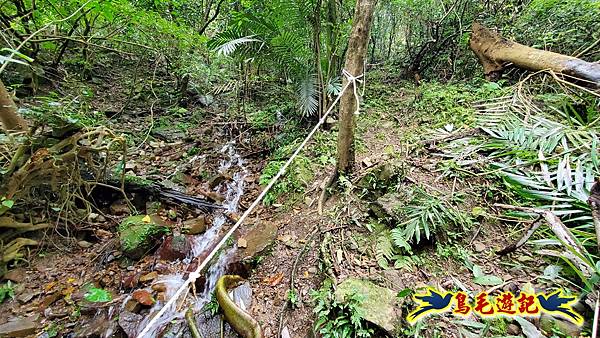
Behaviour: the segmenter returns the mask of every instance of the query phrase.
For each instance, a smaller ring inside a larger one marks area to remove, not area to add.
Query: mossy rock
[[[122,221],[118,228],[121,247],[124,254],[128,257],[134,259],[140,259],[154,244],[154,240],[161,234],[169,232],[169,228],[164,225],[162,219],[157,216],[135,215],[137,216],[129,216]]]
[[[404,163],[396,158],[379,164],[368,170],[366,174],[359,181],[357,185],[362,188],[370,190],[377,190],[381,189],[385,190],[386,188],[395,184],[404,177],[405,173]]]
[[[395,292],[389,289],[376,285],[371,281],[354,278],[348,278],[338,284],[335,292],[336,300],[343,304],[349,296],[358,295],[363,298],[358,309],[364,319],[378,326],[393,335],[402,315]]]

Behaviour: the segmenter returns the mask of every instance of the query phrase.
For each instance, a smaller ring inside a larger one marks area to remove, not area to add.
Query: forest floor
[[[502,277],[504,283],[492,289],[516,291],[529,282],[536,286],[548,282],[543,278],[545,266],[528,250],[522,249],[508,256],[497,256],[495,251],[515,242],[526,228],[523,224],[502,222],[493,207],[495,183],[486,180],[443,175],[442,159],[434,147],[414,146],[428,137],[427,130],[444,123],[411,106],[418,96],[417,90],[378,76],[368,82],[363,112],[358,118],[358,135],[356,177],[349,179],[354,187],[332,191],[321,216],[317,211],[320,184],[334,168],[329,164],[319,166],[304,192],[289,202],[260,207],[235,237],[250,242],[252,229],[261,225],[270,231],[267,249],[255,254],[253,270],[247,271],[254,296],[251,312],[264,328],[266,337],[276,337],[280,325],[288,330],[290,337],[312,337],[315,320],[313,291],[318,290],[327,276],[339,282],[353,276],[370,280],[397,293],[407,289],[418,290],[428,286],[444,289],[490,290],[473,282],[472,265],[479,265],[486,274]],[[132,261],[119,256],[116,226],[129,211],[113,203],[104,215],[96,215],[68,236],[59,231],[46,233],[47,245],[17,264],[5,277],[15,283],[14,298],[0,304],[0,317],[20,324],[24,336],[38,333],[45,337],[64,336],[93,336],[121,330],[111,311],[122,311],[121,303],[133,289],[152,281],[152,272],[170,271],[181,266],[166,265],[157,255],[147,255],[139,261]],[[230,126],[224,113],[232,108],[218,98],[206,108],[194,101],[185,109],[160,109],[150,103],[120,112],[127,89],[108,86],[96,89],[95,109],[115,112],[108,126],[131,137],[133,146],[124,168],[135,175],[170,185],[184,187],[188,194],[197,195],[200,187],[217,174],[224,155],[219,150],[234,137],[239,155],[246,160],[247,175],[240,207],[242,212],[260,192],[259,177],[266,163],[245,124]],[[385,227],[373,221],[372,205],[357,182],[371,170],[390,161],[401,162],[402,179],[391,183],[399,193],[417,186],[434,195],[459,199],[461,211],[476,215],[476,221],[467,229],[448,229],[414,249],[414,253],[391,263],[392,268],[384,269],[378,261],[376,251],[379,236]],[[404,324],[396,328],[397,335],[454,337],[480,334],[482,328],[449,316],[437,316],[412,327]],[[175,206],[167,206],[158,212],[170,227],[179,228],[182,222],[199,217],[202,213]],[[81,306],[79,302],[84,296],[88,282],[112,292],[113,300],[109,304]],[[501,319],[486,323],[488,331],[495,335],[521,335],[521,327]],[[316,162],[326,149],[320,141],[313,141],[307,151],[309,158]],[[403,318],[415,306],[409,298],[399,298]],[[331,130],[321,132],[318,140],[335,140],[335,132]],[[292,276],[296,293],[289,294]],[[480,208],[487,211],[483,217],[477,212]]]

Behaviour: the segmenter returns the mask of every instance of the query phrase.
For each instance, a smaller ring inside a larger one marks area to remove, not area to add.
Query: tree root
[[[17,238],[9,243],[3,251],[2,262],[7,263],[17,258],[21,258],[23,256],[19,252],[20,249],[25,246],[35,246],[39,244],[38,242],[30,239],[24,238]]]
[[[323,182],[320,188],[321,188],[321,193],[318,202],[318,211],[319,215],[323,215],[323,206],[326,201],[328,196],[327,192],[330,186],[335,182],[339,175],[338,171],[336,168],[333,173],[325,180]]]
[[[0,228],[9,228],[17,230],[21,232],[26,232],[39,230],[49,228],[53,225],[46,223],[41,223],[37,224],[27,223],[16,222],[12,217],[8,217],[0,217]]]

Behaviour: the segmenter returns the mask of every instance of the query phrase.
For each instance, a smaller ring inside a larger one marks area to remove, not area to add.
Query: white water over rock
[[[184,262],[188,264],[214,246],[220,239],[221,231],[227,220],[226,213],[234,213],[238,211],[239,202],[244,192],[245,177],[249,174],[244,165],[244,161],[236,151],[233,143],[226,143],[220,151],[228,158],[221,162],[219,170],[222,174],[236,170],[230,181],[226,181],[215,187],[215,191],[220,192],[224,191],[223,209],[214,211],[214,219],[211,228],[204,233],[196,236],[192,239],[191,257],[187,258]],[[224,273],[235,253],[236,246],[226,250],[211,263],[205,274],[206,280],[204,289],[202,293],[197,294],[193,302],[193,309],[199,310],[210,301],[217,281]],[[151,338],[156,337],[166,326],[175,322],[183,322],[186,308],[177,309],[172,306],[148,332],[145,337]],[[186,278],[183,273],[172,274],[172,275],[161,276],[152,284],[163,284],[166,288],[165,292],[166,300],[170,299],[174,294],[184,283]],[[157,301],[150,311],[150,314],[143,319],[138,326],[137,332],[141,332],[154,315],[159,311],[166,302]],[[184,301],[182,297],[177,303],[178,307]]]

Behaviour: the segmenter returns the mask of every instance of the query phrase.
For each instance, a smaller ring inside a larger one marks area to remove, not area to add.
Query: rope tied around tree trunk
[[[362,79],[365,75],[364,71],[362,75],[356,76],[354,76],[345,69],[344,70],[343,68],[342,73],[347,79],[349,84],[353,84],[353,91],[356,102],[356,109],[354,113],[354,115],[359,115],[360,105],[360,97],[365,94],[364,93],[364,88],[366,84],[364,80]],[[359,95],[357,88],[357,83],[363,84],[363,89],[361,94]],[[343,90],[340,94],[340,97],[343,93]]]
[[[204,269],[216,254],[226,243],[236,230],[243,224],[246,219],[254,210],[276,183],[312,138],[317,131],[325,122],[327,118],[350,85],[353,85],[353,91],[357,104],[357,109],[355,114],[359,114],[360,98],[357,88],[357,83],[364,83],[364,73],[358,76],[354,76],[345,70],[341,73],[346,77],[348,81],[326,112],[289,159],[280,169],[246,211],[242,215],[236,223],[213,249],[210,253],[194,271],[190,272],[187,279],[151,320],[147,323],[142,331],[137,336],[137,338],[145,338],[149,331],[171,306],[173,306],[182,293],[201,276],[200,272]]]

